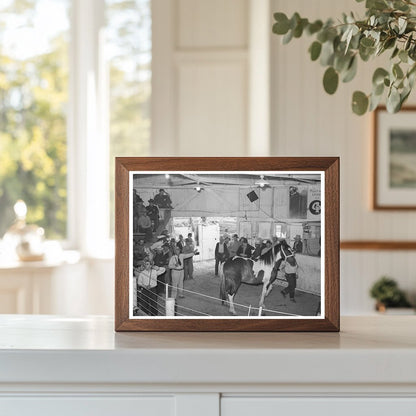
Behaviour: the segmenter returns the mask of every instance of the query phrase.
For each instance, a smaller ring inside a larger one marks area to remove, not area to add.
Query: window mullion
[[[69,222],[69,234],[73,243],[85,255],[94,256],[102,254],[102,243],[108,241],[109,208],[108,203],[108,145],[107,112],[108,103],[106,67],[104,61],[103,50],[105,15],[105,7],[104,0],[73,0],[71,70],[71,110],[68,146]]]

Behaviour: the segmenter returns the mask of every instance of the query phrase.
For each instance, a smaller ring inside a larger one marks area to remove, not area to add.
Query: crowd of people
[[[227,236],[221,236],[220,241],[216,244],[215,251],[215,275],[218,276],[218,267],[219,263],[236,256],[256,260],[260,259],[267,264],[273,263],[276,256],[277,256],[280,245],[282,245],[294,253],[302,253],[302,242],[299,235],[296,235],[293,247],[290,247],[285,238],[273,237],[267,240],[259,239],[256,240],[255,246],[250,245],[247,238],[243,237],[239,238],[237,234],[235,234],[231,237]]]
[[[291,301],[295,302],[295,294],[298,265],[295,256],[296,253],[302,253],[303,245],[300,235],[295,236],[293,247],[290,247],[285,238],[273,237],[267,240],[257,239],[254,247],[249,244],[247,238],[243,237],[239,238],[237,234],[234,234],[231,239],[228,235],[220,237],[220,241],[216,244],[215,253],[215,275],[218,276],[219,265],[228,259],[236,257],[251,259],[255,261],[253,270],[256,274],[259,267],[268,268],[269,273],[276,276],[282,266],[288,286],[281,291],[284,298],[288,293]],[[286,253],[280,257],[279,253]]]
[[[152,198],[148,200],[148,204],[146,207],[140,195],[134,189],[133,196],[133,234],[142,233],[144,236],[144,240],[148,242],[152,241],[154,234],[159,227],[160,219],[160,210],[172,209],[172,202],[168,193],[164,189],[160,189],[158,193]]]
[[[193,256],[200,253],[196,251],[192,233],[188,234],[186,239],[180,234],[177,239],[170,237],[167,230],[163,230],[154,243],[146,244],[145,239],[136,240],[134,244],[133,255],[134,276],[136,280],[136,293],[137,305],[145,314],[153,316],[158,315],[158,296],[167,296],[175,298],[184,298],[184,281],[193,279],[194,268],[193,261]],[[220,239],[215,248],[215,276],[218,276],[220,264],[233,257],[240,257],[255,260],[260,260],[261,265],[269,265],[271,273],[277,273],[282,263],[276,262],[280,250],[284,247],[286,253],[294,254],[284,259],[283,268],[288,286],[281,291],[283,296],[289,295],[294,302],[297,274],[297,263],[294,255],[302,250],[300,238],[296,237],[293,247],[289,246],[285,239],[275,237],[265,240],[257,239],[253,247],[244,236],[240,238],[235,233],[231,238],[226,232]]]
[[[163,230],[160,236],[157,237],[157,241],[150,245],[146,245],[144,238],[134,242],[133,255],[134,276],[136,279],[136,296],[139,308],[148,315],[154,316],[158,314],[157,300],[158,296],[168,294],[168,296],[176,299],[184,297],[183,289],[185,280],[190,280],[194,278],[193,256],[199,254],[195,247],[194,241],[190,232],[185,240],[182,235],[179,235],[178,240],[170,237],[167,230]]]

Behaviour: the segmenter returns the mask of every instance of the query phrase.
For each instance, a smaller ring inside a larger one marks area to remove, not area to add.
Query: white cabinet
[[[87,397],[81,397],[76,395],[63,397],[46,395],[42,397],[26,397],[0,398],[0,413],[9,416],[20,416],[28,414],[32,416],[53,416],[57,415],[62,416],[115,416],[124,415],[147,416],[175,416],[175,399],[173,396],[137,397],[103,397],[91,395]]]
[[[68,318],[40,315],[0,316],[0,415],[14,416],[28,414],[32,416],[111,416],[115,415],[178,416],[277,416],[281,415],[300,416],[362,416],[412,416],[416,415],[416,316],[395,316],[349,317],[341,319],[341,333],[194,333],[114,333],[114,320],[104,317],[88,317]]]
[[[402,416],[414,416],[416,413],[416,398],[334,398],[325,397],[321,398],[284,398],[262,397],[224,397],[221,401],[221,416],[252,416],[256,414],[263,416],[273,416],[282,415],[301,416],[305,415],[312,416],[349,416],[353,415],[378,416],[390,416],[394,414],[399,414]]]

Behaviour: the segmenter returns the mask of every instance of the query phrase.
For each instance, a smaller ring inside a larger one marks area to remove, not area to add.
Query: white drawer
[[[21,416],[25,415],[36,416],[114,416],[124,415],[145,416],[175,416],[175,398],[171,396],[131,397],[93,397],[49,396],[17,397],[0,397],[0,415],[15,416]]]
[[[221,416],[252,416],[259,413],[262,416],[276,416],[280,415],[301,416],[350,416],[354,415],[377,416],[389,416],[393,415],[408,416],[416,416],[416,398],[392,398],[388,399],[380,398],[294,398],[260,397],[223,397],[221,401]]]

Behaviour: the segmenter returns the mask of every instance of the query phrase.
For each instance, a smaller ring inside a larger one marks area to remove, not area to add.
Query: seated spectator
[[[139,232],[140,232],[145,234],[145,241],[149,243],[152,239],[153,234],[152,232],[151,221],[149,217],[146,213],[145,213],[138,218]]]
[[[166,289],[165,284],[169,285],[171,284],[170,279],[170,270],[168,266],[169,262],[171,256],[169,243],[165,242],[160,249],[156,250],[156,253],[154,259],[154,264],[160,267],[165,268],[166,271],[162,274],[158,275],[157,280],[157,293],[162,294],[166,294]]]
[[[153,266],[151,261],[145,259],[143,267],[140,271],[135,271],[134,275],[136,282],[138,305],[147,315],[154,316],[158,316],[157,297],[157,277],[165,272],[164,267]]]
[[[147,213],[153,223],[153,231],[155,232],[159,226],[159,210],[158,206],[154,204],[154,200],[153,199],[149,199],[149,204],[146,208]]]
[[[146,253],[146,248],[144,244],[144,240],[135,241],[133,252],[133,255],[134,263],[138,264],[142,264],[141,263],[147,255],[149,253]]]

